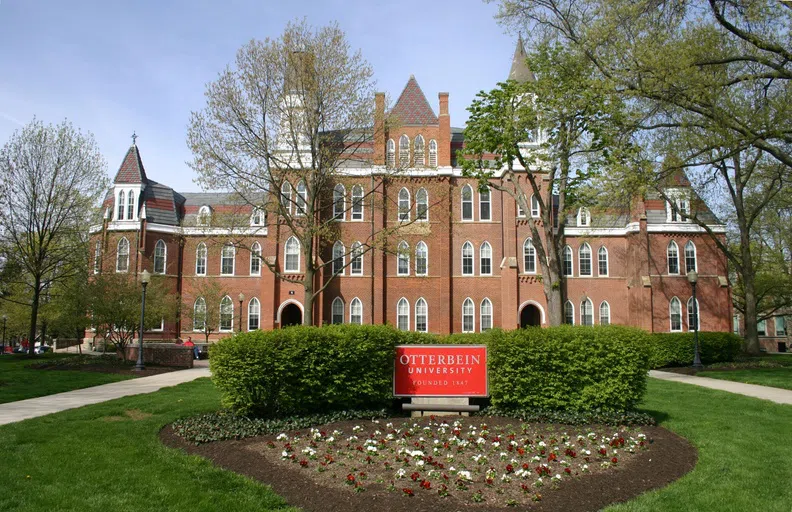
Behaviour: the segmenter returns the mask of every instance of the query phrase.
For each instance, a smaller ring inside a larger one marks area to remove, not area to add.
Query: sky
[[[67,119],[83,131],[92,132],[107,163],[109,178],[114,176],[135,134],[148,177],[182,192],[201,191],[187,162],[193,158],[185,140],[190,113],[205,106],[204,89],[234,59],[237,49],[251,39],[278,38],[289,21],[305,17],[310,24],[320,27],[336,20],[351,44],[373,67],[377,88],[395,101],[412,73],[437,114],[438,110],[437,92],[450,92],[449,104],[452,126],[463,127],[467,116],[466,109],[478,91],[491,89],[508,75],[517,35],[508,33],[493,19],[498,6],[478,0],[402,0],[398,2],[343,0],[124,0],[0,0],[0,144],[5,144],[14,132],[35,117],[49,124]]]

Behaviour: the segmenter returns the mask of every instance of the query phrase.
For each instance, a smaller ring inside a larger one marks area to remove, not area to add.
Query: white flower
[[[476,443],[480,445],[486,443],[486,441],[483,437],[479,437],[476,441]]]
[[[326,439],[327,443],[333,443],[335,441],[335,437],[331,436]]]
[[[425,464],[424,460],[420,459],[418,459],[415,464],[419,467],[423,467]]]
[[[284,458],[284,459],[289,457],[289,456],[288,452],[284,450],[285,451],[282,451],[281,457]]]
[[[363,427],[359,426],[360,425],[355,425],[352,430],[354,431],[352,432],[359,432],[363,430]]]
[[[409,451],[408,454],[412,457],[423,457],[426,455],[420,450]]]
[[[500,446],[500,442],[496,441],[492,443],[493,448],[498,448]]]
[[[560,481],[562,478],[563,477],[559,474],[557,474],[553,477],[556,479]]]
[[[508,483],[512,481],[511,477],[506,474],[503,474],[501,478],[501,481],[505,483]]]
[[[353,435],[346,440],[349,442],[353,442],[358,440],[358,437]]]
[[[365,449],[370,452],[375,453],[378,451],[376,447],[371,445],[370,445]]]
[[[582,471],[585,472],[589,471],[588,470],[588,464],[584,464],[582,467]]]
[[[396,474],[396,478],[404,478],[404,477],[406,474],[406,472],[404,468],[401,468],[397,470]]]
[[[470,481],[472,479],[471,475],[469,471],[459,471],[456,475],[461,479]]]
[[[310,456],[312,456],[316,454],[316,450],[310,447],[306,447],[306,448],[302,450],[302,453],[307,454]]]
[[[280,433],[276,438],[276,440],[280,441],[288,439],[288,436],[284,433]]]

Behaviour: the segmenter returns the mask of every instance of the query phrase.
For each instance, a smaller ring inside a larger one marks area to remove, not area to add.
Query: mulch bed
[[[169,425],[160,432],[161,441],[167,446],[209,459],[218,466],[247,476],[269,485],[290,504],[311,512],[351,512],[363,510],[386,510],[394,512],[457,512],[463,510],[478,512],[514,510],[516,508],[484,503],[466,503],[451,497],[442,498],[434,492],[407,497],[387,490],[384,485],[372,485],[364,493],[355,493],[350,489],[328,488],[296,464],[288,465],[270,463],[254,448],[275,436],[263,436],[197,445],[192,445],[175,434]],[[697,461],[697,450],[686,440],[661,427],[641,427],[641,431],[653,441],[649,449],[637,452],[630,460],[610,470],[564,480],[557,488],[542,488],[542,501],[519,505],[518,509],[537,511],[595,511],[613,503],[627,501],[649,490],[664,487],[693,469]],[[338,428],[348,430],[360,421],[347,421],[321,427],[327,429]],[[487,423],[515,423],[513,418],[488,418]]]
[[[134,371],[134,364],[125,364],[120,362],[115,362],[111,364],[94,363],[78,364],[59,364],[48,361],[37,364],[35,359],[30,360],[34,363],[26,367],[32,369],[46,371],[73,371],[131,375],[135,377],[145,377],[185,369],[185,368],[147,365],[143,371]]]

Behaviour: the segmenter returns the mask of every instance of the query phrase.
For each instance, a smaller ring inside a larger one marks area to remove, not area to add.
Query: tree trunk
[[[306,268],[305,279],[304,277],[305,291],[305,300],[302,324],[308,326],[313,325],[314,284],[315,270],[311,268]]]
[[[755,355],[760,355],[760,350],[757,328],[757,299],[755,289],[755,278],[752,255],[750,248],[750,239],[748,229],[741,229],[741,257],[743,286],[745,297],[745,313],[744,317],[745,327],[745,350],[748,354]]]
[[[37,326],[37,321],[40,298],[40,289],[41,281],[39,277],[36,277],[34,284],[34,293],[31,311],[31,319],[30,321],[28,353],[31,356],[35,354],[35,341]]]

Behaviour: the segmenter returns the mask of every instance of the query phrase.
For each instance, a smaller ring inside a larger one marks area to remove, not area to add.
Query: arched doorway
[[[532,304],[526,304],[522,309],[520,315],[520,327],[523,328],[531,326],[541,326],[542,316],[542,312],[536,305]]]
[[[280,324],[281,328],[296,325],[302,325],[302,311],[298,305],[294,303],[290,303],[284,306],[280,314]]]

